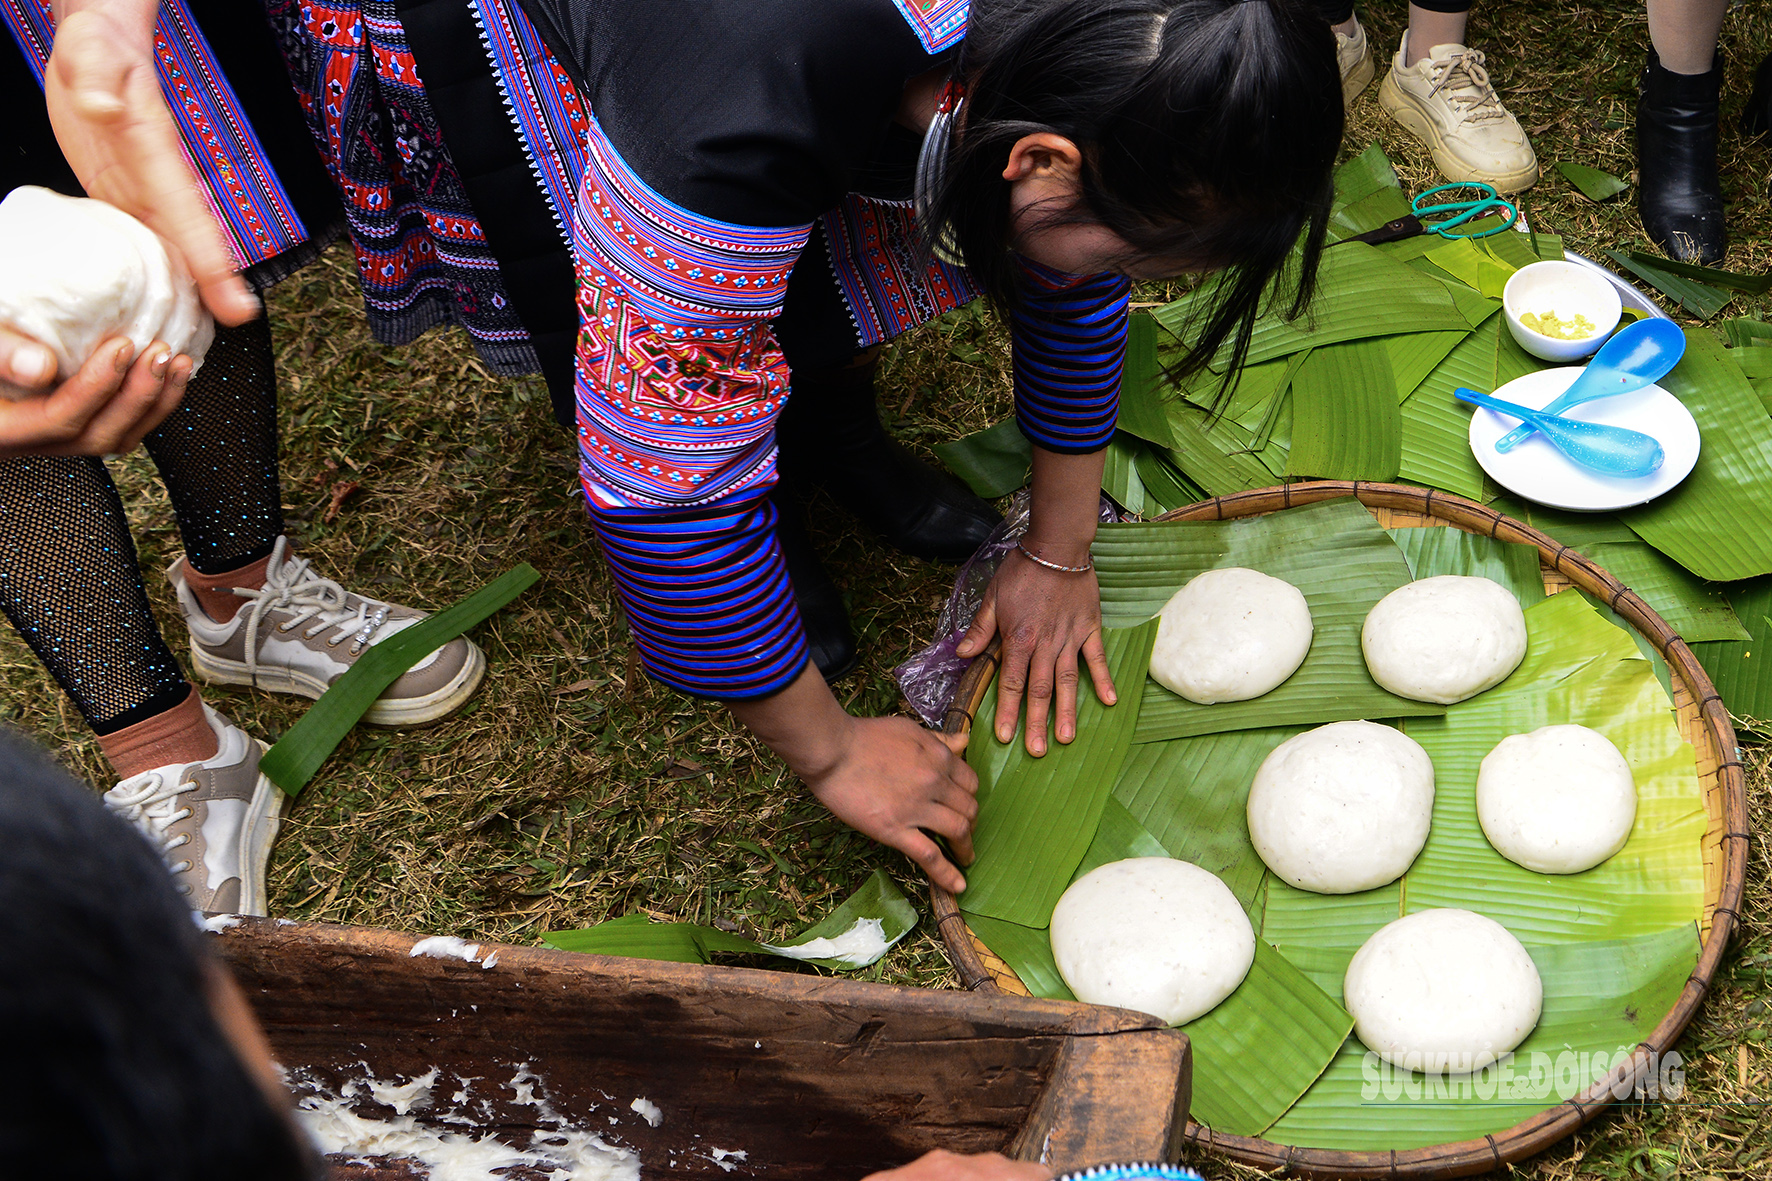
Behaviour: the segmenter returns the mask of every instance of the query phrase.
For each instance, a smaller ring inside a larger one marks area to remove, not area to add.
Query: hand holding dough
[[[157,340],[199,365],[213,337],[213,321],[200,304],[195,284],[154,233],[133,218],[100,201],[66,197],[42,188],[26,186],[12,190],[0,206],[0,325],[42,344],[55,355],[60,380],[71,378],[104,340],[125,336],[139,353]]]

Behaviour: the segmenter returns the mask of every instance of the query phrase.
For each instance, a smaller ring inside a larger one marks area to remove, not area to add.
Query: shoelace
[[[1505,116],[1505,111],[1493,89],[1485,68],[1486,57],[1482,51],[1463,49],[1444,58],[1431,61],[1436,74],[1430,95],[1446,90],[1449,101],[1462,109],[1464,121],[1477,122],[1494,120]]]
[[[168,837],[167,832],[171,825],[192,815],[194,810],[181,804],[179,797],[197,789],[196,780],[169,780],[159,773],[150,773],[141,786],[126,792],[122,783],[105,793],[104,801],[109,809],[156,842],[173,873],[183,873],[193,867],[189,859],[175,864],[170,857],[172,851],[190,842],[190,833]],[[190,886],[180,884],[181,893],[190,893]]]
[[[301,633],[306,638],[312,639],[328,629],[336,629],[337,637],[326,642],[334,647],[352,632],[356,632],[349,655],[357,656],[387,619],[389,606],[359,597],[355,609],[348,605],[349,593],[339,583],[316,574],[306,558],[287,559],[287,538],[278,537],[267,566],[266,581],[261,589],[233,588],[233,593],[249,600],[245,654],[249,675],[256,687],[259,630],[267,612],[280,609],[292,612],[292,619],[276,625],[281,631],[292,632],[305,622],[315,621]]]

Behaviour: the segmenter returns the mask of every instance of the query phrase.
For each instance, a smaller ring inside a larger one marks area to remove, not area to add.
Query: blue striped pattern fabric
[[[1067,275],[1022,258],[1020,265],[1027,277],[1022,302],[1011,317],[1016,415],[1021,431],[1037,446],[1058,453],[1087,453],[1105,448],[1114,432],[1127,333],[1130,280],[1114,274]]]
[[[810,655],[775,537],[776,511],[765,496],[753,494],[705,507],[678,511],[596,510],[592,516],[642,660],[652,676],[691,694],[731,700],[765,697],[788,687],[807,665]]]

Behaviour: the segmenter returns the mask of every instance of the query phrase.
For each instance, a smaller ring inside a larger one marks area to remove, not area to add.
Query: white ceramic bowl
[[[1508,281],[1503,292],[1504,313],[1510,332],[1522,348],[1540,359],[1560,363],[1572,362],[1594,353],[1616,328],[1623,309],[1616,289],[1586,268],[1564,261],[1540,261],[1519,269]],[[1566,340],[1547,336],[1523,325],[1520,318],[1525,313],[1544,314],[1549,311],[1566,320],[1582,314],[1596,326],[1593,335],[1579,340]]]

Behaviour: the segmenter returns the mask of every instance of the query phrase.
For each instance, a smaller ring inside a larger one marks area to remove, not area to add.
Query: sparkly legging
[[[121,498],[102,460],[90,457],[20,457],[0,460],[0,608],[98,734],[110,733],[175,706],[186,696],[187,683],[152,614]],[[189,561],[200,573],[224,573],[268,555],[283,527],[278,467],[274,358],[268,324],[261,318],[239,328],[222,329],[178,408],[144,442],[169,493]]]

